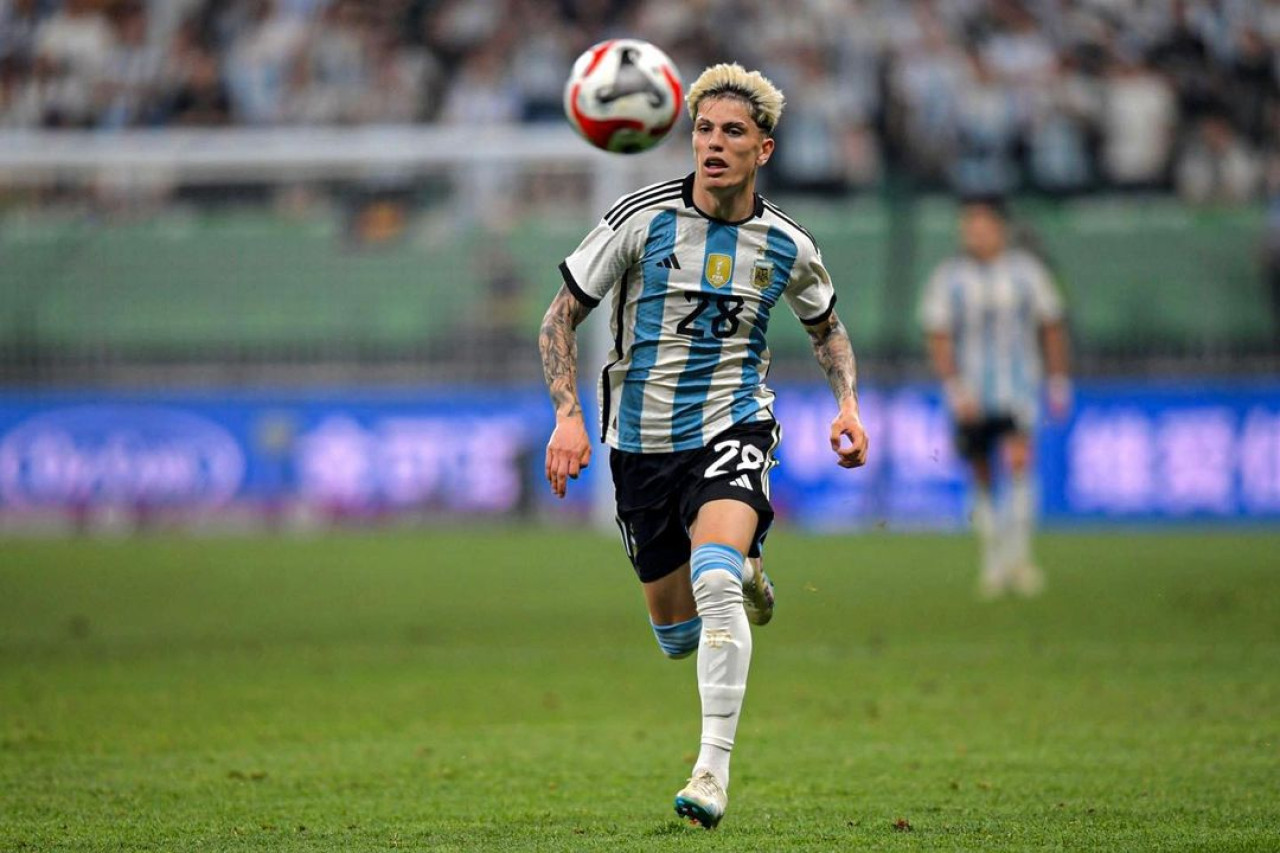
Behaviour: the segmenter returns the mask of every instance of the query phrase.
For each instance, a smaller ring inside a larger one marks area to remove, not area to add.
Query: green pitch
[[[484,529],[293,539],[0,542],[0,850],[844,850],[949,849],[1276,850],[1280,842],[1280,539],[1275,532],[1164,536],[1048,536],[1039,546],[1052,584],[1043,599],[980,605],[972,600],[972,542],[956,536],[811,538],[782,528],[768,552],[780,599],[774,623],[758,631],[726,822],[713,834],[677,822],[670,805],[696,749],[699,722],[692,660],[669,662],[659,655],[619,545],[611,538],[567,531]]]

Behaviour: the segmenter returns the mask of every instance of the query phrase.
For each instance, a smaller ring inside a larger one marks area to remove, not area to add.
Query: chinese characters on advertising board
[[[562,505],[550,498],[541,475],[543,447],[551,425],[550,409],[540,388],[503,391],[445,390],[111,394],[105,392],[20,394],[0,396],[0,516],[77,511],[100,506],[193,514],[300,504],[339,518],[392,514],[492,516],[534,512],[585,512],[608,485],[604,451]],[[1043,516],[1047,524],[1280,521],[1280,383],[1209,389],[1084,383],[1069,422],[1043,425],[1037,440]],[[827,432],[833,409],[827,389],[817,385],[780,387],[776,410],[784,429],[780,466],[771,473],[772,496],[782,517],[814,529],[954,529],[963,527],[968,513],[966,479],[952,446],[950,420],[931,385],[865,389],[861,403],[873,447],[867,468],[852,473],[835,467]]]

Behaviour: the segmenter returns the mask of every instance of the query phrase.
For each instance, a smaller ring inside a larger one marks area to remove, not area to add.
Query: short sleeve
[[[1028,270],[1027,277],[1030,284],[1031,298],[1034,315],[1040,323],[1052,323],[1061,320],[1064,314],[1064,304],[1058,289],[1046,267],[1037,259],[1027,255],[1025,259]]]
[[[950,332],[955,319],[952,315],[952,301],[949,297],[949,284],[951,277],[951,263],[943,263],[936,268],[926,283],[922,293],[918,311],[920,325],[929,334]]]
[[[565,284],[578,300],[590,307],[595,307],[622,278],[625,272],[635,261],[629,237],[630,230],[624,227],[616,230],[602,220],[583,240],[579,246],[559,266]]]
[[[823,264],[820,252],[814,247],[813,252],[800,260],[791,283],[784,293],[784,297],[791,309],[804,325],[813,325],[823,322],[832,314],[836,300],[836,295],[828,272]]]

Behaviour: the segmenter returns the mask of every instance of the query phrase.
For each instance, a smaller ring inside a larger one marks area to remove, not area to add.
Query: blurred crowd
[[[769,0],[68,0],[0,0],[0,128],[314,125],[431,122],[471,125],[561,120],[561,94],[566,72],[579,52],[605,36],[639,36],[663,46],[689,80],[709,63],[732,58],[765,71],[789,97],[772,178],[794,190],[839,194],[905,175],[921,186],[976,191],[1036,191],[1064,195],[1098,190],[1175,190],[1192,202],[1239,202],[1261,197],[1280,184],[1280,0]]]

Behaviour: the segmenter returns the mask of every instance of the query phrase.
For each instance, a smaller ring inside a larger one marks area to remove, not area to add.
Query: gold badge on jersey
[[[715,253],[707,254],[704,277],[713,287],[720,287],[731,281],[733,270],[733,259],[730,255]]]
[[[762,253],[756,260],[753,266],[751,283],[756,289],[763,290],[769,286],[772,280],[774,265],[772,261],[767,260]]]

